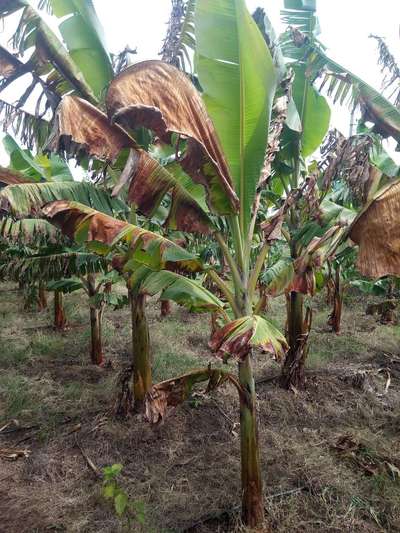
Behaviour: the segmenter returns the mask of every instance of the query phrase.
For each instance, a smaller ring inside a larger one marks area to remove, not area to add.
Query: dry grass
[[[104,327],[105,351],[113,363],[113,369],[99,369],[89,366],[87,349],[89,336],[86,302],[81,294],[67,296],[68,314],[72,327],[62,334],[51,331],[51,312],[23,312],[19,294],[4,284],[0,289],[2,316],[0,367],[0,426],[12,419],[31,429],[0,433],[0,446],[28,447],[31,451],[30,458],[10,462],[0,459],[0,530],[14,533],[51,531],[80,532],[118,532],[127,530],[101,495],[101,481],[88,466],[85,455],[99,468],[115,463],[124,464],[119,482],[133,500],[145,503],[146,526],[134,525],[131,531],[161,532],[184,531],[203,532],[244,531],[239,519],[240,479],[237,400],[234,391],[224,388],[207,397],[198,392],[160,427],[152,428],[136,417],[122,422],[111,417],[118,372],[129,360],[130,335],[128,309],[107,312]],[[342,335],[337,336],[326,330],[325,323],[328,312],[321,299],[316,302],[307,392],[295,395],[281,391],[274,380],[266,380],[258,385],[259,420],[267,520],[272,530],[279,532],[360,532],[400,531],[400,481],[396,471],[388,469],[387,462],[400,468],[399,359],[399,329],[380,325],[363,313],[364,302],[354,299],[346,304]],[[207,347],[209,320],[207,316],[195,316],[175,307],[170,317],[160,320],[158,303],[151,301],[149,305],[155,380],[164,379],[206,363],[211,359]],[[372,474],[367,472],[355,455],[341,454],[335,447],[338,437],[350,434],[364,454],[381,466]],[[278,364],[259,356],[256,365],[257,378],[262,380],[279,372]],[[284,302],[276,300],[271,312],[277,324],[283,325]],[[353,376],[360,370],[368,371],[364,389],[353,387]],[[387,375],[376,371],[383,366],[390,366],[392,380],[387,394],[382,395]]]

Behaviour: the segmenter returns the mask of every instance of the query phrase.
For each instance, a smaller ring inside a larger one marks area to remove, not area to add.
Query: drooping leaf
[[[246,8],[244,0],[197,0],[195,15],[196,49],[196,66],[207,110],[213,121],[227,159],[235,190],[240,200],[240,224],[244,235],[251,218],[251,210],[265,155],[271,110],[276,87],[277,75],[270,53],[260,31]]]
[[[374,278],[379,278],[386,275],[400,276],[400,226],[398,222],[398,216],[400,208],[400,182],[396,181],[379,192],[371,202],[369,202],[354,221],[350,228],[349,236],[359,247],[357,262],[357,267],[363,275]]]
[[[60,239],[60,234],[54,226],[45,220],[39,219],[22,219],[16,221],[10,218],[6,217],[0,220],[0,237],[6,240],[6,241],[19,243],[25,245],[36,245],[54,243],[58,242]]]
[[[81,280],[77,278],[65,278],[53,281],[49,281],[46,285],[46,289],[49,291],[57,291],[62,293],[67,294],[74,292],[83,288],[83,284]]]
[[[48,145],[49,150],[65,153],[70,156],[75,156],[79,159],[83,154],[95,157],[102,161],[111,162],[115,160],[122,149],[134,146],[134,141],[119,126],[110,124],[106,115],[90,103],[78,97],[68,95],[63,98],[57,109],[52,133]]]
[[[58,200],[66,200],[75,201],[107,214],[125,215],[127,212],[127,206],[123,202],[116,198],[111,198],[106,191],[87,182],[47,182],[43,183],[31,183],[19,185],[11,185],[1,190],[0,195],[0,200],[3,206],[14,216],[18,218],[25,218],[34,213],[38,213],[45,204]]]
[[[267,269],[261,277],[261,281],[266,287],[268,294],[273,297],[278,296],[284,293],[292,281],[294,276],[293,260],[289,257],[282,257],[273,265]]]
[[[145,415],[147,420],[154,424],[161,422],[167,416],[170,411],[188,398],[194,386],[198,383],[208,381],[206,392],[210,392],[219,386],[229,381],[239,388],[240,386],[232,375],[224,369],[213,369],[209,367],[191,371],[189,373],[155,384],[145,398]]]
[[[312,77],[318,76],[322,81],[322,85],[328,84],[328,93],[342,105],[348,102],[343,97],[344,93],[349,95],[349,100],[354,104],[359,105],[363,113],[365,121],[370,121],[374,123],[374,131],[386,137],[391,136],[400,143],[400,111],[387,99],[380,93],[350,71],[328,57],[321,45],[315,44],[307,49],[307,43],[302,51],[312,58],[308,66],[308,71]]]
[[[210,341],[210,347],[217,355],[225,360],[231,357],[235,357],[239,359],[244,359],[250,352],[254,348],[260,348],[278,359],[284,354],[287,349],[287,344],[284,337],[274,325],[263,317],[256,315],[251,316],[247,316],[234,320],[215,332]]]
[[[59,253],[42,253],[42,255],[35,255],[27,256],[10,261],[1,265],[0,270],[0,277],[4,279],[8,279],[30,283],[41,280],[45,281],[56,280],[81,275],[87,275],[88,273],[105,272],[107,268],[107,264],[105,260],[97,255],[84,252],[67,251]]]
[[[202,312],[208,312],[223,309],[223,303],[212,293],[202,286],[199,282],[185,277],[174,272],[166,271],[154,272],[147,276],[141,284],[140,291],[145,294],[153,295],[160,294],[160,300],[171,300],[186,307],[191,311]]]
[[[91,0],[50,0],[52,5],[54,15],[63,19],[59,26],[60,31],[70,55],[99,101],[104,95],[105,89],[113,76],[113,72],[110,57],[108,53],[102,28]]]
[[[49,134],[49,122],[31,113],[26,110],[0,99],[0,122],[3,132],[11,131],[14,136],[19,139],[22,144],[31,150],[35,147],[36,151],[45,145]]]
[[[185,153],[180,162],[185,171],[197,182],[202,184],[206,189],[210,208],[219,214],[228,214],[234,212],[238,205],[237,198],[232,188],[231,178],[213,124],[208,116],[199,94],[188,78],[172,65],[158,61],[145,61],[131,66],[114,79],[109,87],[106,102],[108,113],[113,122],[117,122],[126,127],[134,129],[143,126],[153,131],[163,142],[170,143],[173,132],[188,139]]]
[[[77,202],[57,201],[46,205],[43,209],[43,214],[60,228],[62,232],[80,243],[96,241],[108,246],[101,249],[97,248],[97,252],[106,254],[111,251],[112,247],[120,243],[126,243],[129,248],[119,268],[129,272],[141,265],[149,266],[155,270],[160,270],[164,268],[176,268],[193,272],[202,270],[202,264],[195,256],[168,239],[160,235],[99,212]]]

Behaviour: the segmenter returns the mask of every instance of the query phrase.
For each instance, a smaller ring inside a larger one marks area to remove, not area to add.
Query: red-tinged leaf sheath
[[[145,295],[131,295],[130,299],[131,303],[132,339],[133,371],[133,384],[134,410],[139,413],[144,407],[144,400],[146,395],[150,390],[152,386],[152,376],[150,356],[150,347],[149,330],[145,310]]]
[[[64,330],[67,322],[65,313],[63,299],[64,301],[63,293],[60,291],[54,291],[54,325],[55,329],[60,330]]]
[[[104,366],[104,357],[102,345],[102,337],[101,324],[102,314],[101,309],[95,306],[94,303],[90,302],[90,317],[91,339],[91,362],[96,365],[100,366]],[[95,274],[88,274],[87,278],[88,284],[88,292],[89,298],[93,298],[96,294],[95,283]]]
[[[169,300],[162,300],[161,303],[161,317],[163,317],[168,316],[171,312],[171,301]]]
[[[241,450],[241,469],[242,491],[242,518],[244,523],[251,527],[256,527],[263,523],[264,519],[264,510],[261,471],[260,457],[256,411],[256,403],[255,386],[251,363],[251,352],[243,360],[239,362],[239,381],[242,388],[246,392],[240,396],[240,428]]]

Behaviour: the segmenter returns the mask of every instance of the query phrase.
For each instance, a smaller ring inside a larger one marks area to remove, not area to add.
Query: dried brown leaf
[[[357,266],[363,275],[373,278],[379,278],[386,275],[400,276],[400,228],[398,217],[400,210],[400,182],[396,182],[383,190],[372,200],[355,220],[350,229],[350,237],[359,247]]]
[[[106,99],[107,110],[110,118],[126,127],[134,129],[142,126],[151,130],[165,143],[170,143],[174,132],[188,141],[185,155],[180,162],[185,171],[197,182],[202,184],[207,189],[209,206],[219,213],[228,214],[238,209],[238,199],[234,191],[227,164],[214,127],[198,92],[186,75],[173,66],[156,60],[138,63],[125,70],[111,82]]]

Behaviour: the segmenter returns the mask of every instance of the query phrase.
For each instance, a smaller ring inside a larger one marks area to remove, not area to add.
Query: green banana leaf
[[[203,99],[215,126],[227,160],[236,191],[240,201],[240,224],[244,235],[251,219],[251,209],[260,175],[267,144],[267,137],[272,106],[277,80],[277,73],[267,46],[261,33],[248,11],[243,0],[197,0],[195,14],[196,54],[196,68],[203,93]]]
[[[22,149],[14,139],[10,135],[6,135],[3,139],[3,145],[10,158],[10,169],[18,171],[28,179],[34,181],[73,181],[73,176],[66,162],[61,159],[58,155],[52,154],[49,156],[43,154],[39,154],[34,157],[28,149]]]
[[[223,309],[223,304],[216,296],[201,285],[198,281],[187,278],[177,273],[163,270],[159,272],[153,272],[145,278],[140,287],[140,292],[143,294],[155,295],[160,293],[160,300],[171,300],[186,307],[191,311],[200,312],[209,312]]]
[[[295,77],[293,85],[293,99],[299,114],[302,126],[301,139],[301,152],[304,158],[310,155],[320,146],[329,128],[330,118],[331,115],[330,108],[326,100],[313,86],[305,74],[305,65],[294,68],[295,73]]]
[[[91,0],[50,0],[54,15],[64,20],[59,24],[59,29],[71,58],[82,74],[95,95],[97,100],[101,100],[105,93],[105,89],[113,76],[112,66],[110,56],[107,51],[103,29],[98,18]]]

